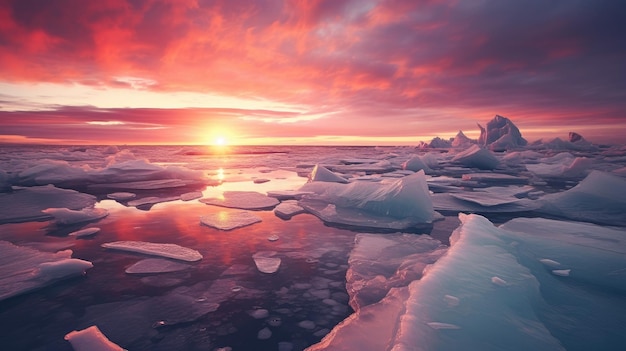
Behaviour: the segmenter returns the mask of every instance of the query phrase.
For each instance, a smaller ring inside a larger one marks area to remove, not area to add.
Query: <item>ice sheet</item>
[[[71,258],[72,254],[72,250],[67,250],[54,253],[43,252],[30,248],[17,246],[5,241],[0,241],[0,300],[2,300],[37,289],[41,288],[63,279],[83,275],[86,270],[93,267],[92,263],[87,261]]]
[[[195,250],[174,244],[166,243],[156,243],[137,241],[118,241],[116,242],[105,243],[100,246],[106,248],[139,253],[158,256],[191,262],[200,261],[203,257],[199,252]]]

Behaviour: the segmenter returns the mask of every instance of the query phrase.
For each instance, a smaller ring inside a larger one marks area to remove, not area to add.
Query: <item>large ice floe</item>
[[[87,207],[92,206],[96,203],[96,197],[91,195],[85,194],[72,190],[60,189],[50,185],[48,186],[40,186],[25,188],[20,188],[8,193],[0,193],[0,223],[13,222],[24,222],[36,220],[44,220],[53,218],[53,214],[42,212],[44,210],[50,208],[66,208],[69,210],[80,210]]]
[[[369,182],[354,182],[347,184],[314,181],[305,184],[300,190],[315,193],[311,195],[306,195],[299,201],[299,205],[309,212],[317,216],[327,223],[359,227],[398,230],[430,224],[436,220],[442,218],[433,208],[424,173],[422,170],[414,174],[398,179],[382,181],[377,183]]]
[[[606,228],[584,223],[564,222],[538,218],[518,218],[497,228],[482,216],[460,214],[461,226],[453,232],[449,251],[425,271],[424,276],[405,287],[391,289],[381,301],[361,308],[339,325],[318,344],[307,350],[562,350],[617,349],[626,342],[622,329],[626,322],[626,302],[623,298],[626,288],[626,234],[623,229]]]
[[[185,247],[174,244],[166,243],[156,243],[137,241],[119,241],[115,242],[105,243],[100,246],[105,248],[151,255],[174,259],[191,262],[200,261],[203,257],[198,251]]]
[[[573,188],[563,192],[546,195],[540,199],[542,203],[541,212],[566,218],[583,221],[604,224],[626,226],[626,179],[620,177],[609,173],[598,171],[592,171],[586,178]]]
[[[72,254],[71,250],[60,251],[56,253],[43,252],[26,247],[17,246],[11,243],[4,241],[0,241],[0,300],[2,300],[40,288],[63,279],[83,275],[86,270],[93,267],[92,262],[71,258]]]

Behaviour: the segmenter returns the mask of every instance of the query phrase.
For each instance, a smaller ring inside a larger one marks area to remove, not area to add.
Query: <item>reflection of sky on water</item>
[[[239,346],[239,349],[276,349],[278,341],[294,339],[303,346],[321,340],[323,333],[312,335],[324,327],[329,329],[349,315],[349,309],[335,315],[318,299],[301,290],[293,290],[294,284],[305,284],[317,279],[333,283],[330,292],[344,294],[348,253],[352,248],[355,232],[325,226],[318,218],[307,214],[298,215],[287,222],[277,217],[270,211],[254,211],[263,219],[261,223],[229,231],[218,230],[200,224],[199,217],[212,213],[226,216],[238,210],[207,205],[194,200],[188,202],[176,201],[156,204],[148,210],[128,207],[114,200],[103,199],[95,206],[109,210],[109,215],[100,221],[60,229],[51,222],[32,222],[3,225],[0,239],[51,251],[69,247],[74,252],[73,257],[91,261],[95,265],[84,278],[68,280],[47,288],[0,303],[0,319],[13,321],[12,325],[2,325],[3,334],[12,338],[1,337],[2,345],[57,345],[61,351],[67,349],[61,336],[85,323],[83,313],[88,307],[112,302],[129,301],[142,297],[163,296],[179,286],[184,287],[216,280],[229,268],[242,272],[234,277],[237,286],[263,291],[262,297],[251,300],[223,301],[222,307],[188,326],[148,331],[156,336],[167,338],[177,333],[189,339],[202,328],[213,344]],[[119,240],[132,240],[177,244],[198,250],[204,257],[201,261],[191,264],[192,268],[182,272],[151,275],[130,275],[123,272],[127,267],[149,256],[101,248],[100,244]],[[243,170],[223,170],[224,184],[203,190],[204,197],[220,196],[223,191],[257,191],[261,193],[271,190],[296,189],[307,181],[293,172],[281,170],[259,172],[253,169]],[[279,309],[293,311],[280,315],[283,325],[272,329],[279,340],[273,340],[271,345],[257,340],[257,334],[266,321],[252,319],[247,313],[256,306],[268,309],[274,317]],[[257,272],[252,255],[260,251],[275,251],[282,263],[278,273],[270,275]],[[80,239],[65,237],[69,231],[98,226],[102,230],[92,238]],[[314,330],[306,331],[296,325],[303,320],[314,320],[321,324]],[[28,330],[41,330],[38,341],[33,341]],[[269,182],[258,184],[253,183],[253,178],[268,178]],[[274,235],[280,237],[276,242],[267,239]]]

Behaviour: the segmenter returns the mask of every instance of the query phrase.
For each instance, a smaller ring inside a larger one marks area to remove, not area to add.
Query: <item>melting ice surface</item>
[[[8,349],[45,350],[93,349],[100,341],[105,349],[153,350],[321,350],[421,350],[478,349],[615,350],[626,344],[624,236],[626,149],[569,142],[521,145],[506,125],[493,145],[488,134],[482,145],[459,133],[457,143],[441,139],[430,144],[452,149],[345,147],[238,147],[225,156],[201,147],[86,147],[77,152],[61,147],[0,147],[0,260],[8,260],[0,268],[0,286],[6,288],[7,296],[0,304],[0,343]]]

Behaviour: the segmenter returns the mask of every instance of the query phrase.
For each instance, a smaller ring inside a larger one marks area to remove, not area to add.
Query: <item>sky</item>
[[[558,137],[565,139],[571,130],[594,142],[626,143],[626,2],[610,0],[471,0],[463,1],[411,0],[0,0],[0,143],[123,144],[214,144],[219,138],[230,144],[411,145],[437,136],[448,139],[460,130],[473,139],[480,135],[476,123],[485,124],[497,114],[511,118],[528,141]]]

